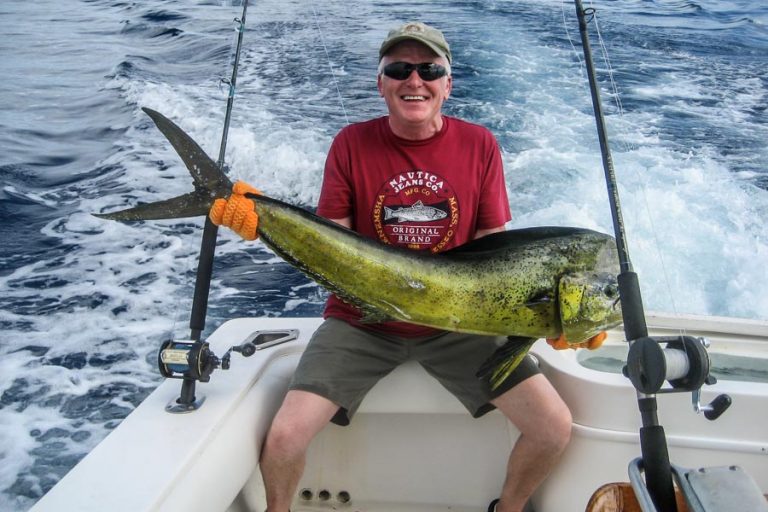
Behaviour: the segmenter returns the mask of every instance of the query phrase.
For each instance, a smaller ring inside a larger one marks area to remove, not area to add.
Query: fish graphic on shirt
[[[421,199],[409,207],[400,207],[395,209],[384,206],[384,211],[385,215],[384,220],[396,218],[400,222],[427,222],[436,221],[447,217],[447,212],[431,206],[425,206]]]

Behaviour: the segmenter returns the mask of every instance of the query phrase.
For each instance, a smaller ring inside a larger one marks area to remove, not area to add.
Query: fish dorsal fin
[[[477,253],[519,247],[533,242],[585,233],[594,233],[594,231],[583,228],[555,226],[543,226],[517,229],[494,233],[472,241],[440,254],[447,255]]]
[[[423,208],[424,206],[422,200],[419,200],[411,206],[414,208]]]

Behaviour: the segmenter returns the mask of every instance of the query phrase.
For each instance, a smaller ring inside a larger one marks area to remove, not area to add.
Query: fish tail
[[[498,348],[481,366],[475,375],[482,380],[486,380],[490,385],[492,391],[498,389],[519,365],[528,352],[531,347],[535,342],[537,338],[527,338],[510,336],[505,344]]]
[[[127,221],[181,218],[206,215],[215,198],[227,197],[231,193],[232,183],[218,166],[191,137],[178,126],[160,113],[148,108],[142,108],[161,132],[170,142],[186,166],[193,180],[195,191],[165,200],[146,204],[120,211],[95,215],[110,220]]]
[[[384,209],[384,211],[385,215],[384,220],[388,220],[392,218],[394,215],[393,216],[393,211],[392,209],[385,206]]]

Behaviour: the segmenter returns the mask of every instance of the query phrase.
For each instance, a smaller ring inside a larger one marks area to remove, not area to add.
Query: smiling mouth
[[[416,101],[425,101],[427,97],[420,95],[404,95],[400,97],[405,101],[409,102]]]

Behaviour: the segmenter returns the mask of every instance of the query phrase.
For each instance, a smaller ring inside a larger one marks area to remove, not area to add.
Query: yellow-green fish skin
[[[306,211],[264,196],[257,196],[254,200],[259,219],[259,232],[264,242],[278,254],[348,302],[358,307],[373,318],[404,321],[445,330],[491,335],[539,337],[557,337],[562,331],[558,300],[558,284],[560,277],[587,272],[616,270],[615,246],[611,237],[597,232],[574,228],[533,228],[498,233],[445,253],[434,255],[393,247],[363,237]],[[586,319],[593,333],[621,322],[618,301],[612,300],[603,315]],[[573,343],[587,339],[579,336]]]

